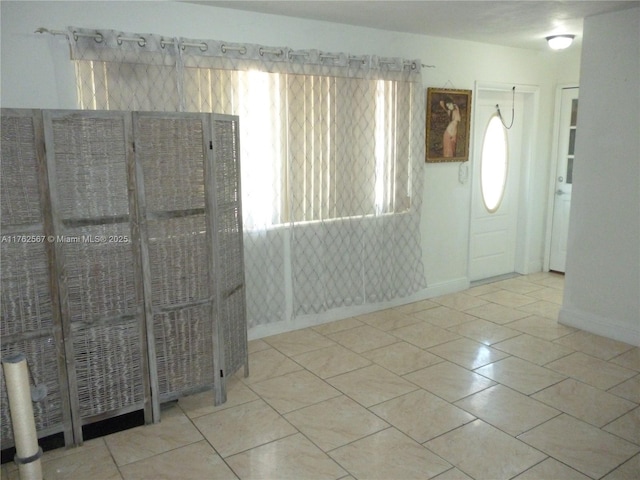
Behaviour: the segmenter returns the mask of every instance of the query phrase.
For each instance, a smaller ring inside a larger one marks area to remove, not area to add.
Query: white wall
[[[560,315],[560,322],[635,345],[640,345],[640,43],[640,7],[630,10],[592,17],[585,20],[573,188],[570,221],[564,302]]]
[[[168,2],[17,2],[3,0],[0,4],[2,25],[1,34],[1,103],[3,107],[76,108],[73,72],[63,38],[32,33],[38,28],[64,29],[68,26],[95,28],[252,43],[297,48],[317,48],[322,50],[420,59],[425,64],[434,64],[436,69],[423,69],[424,85],[472,90],[476,81],[540,86],[539,118],[531,182],[530,215],[530,241],[533,246],[530,258],[522,260],[524,265],[543,265],[553,114],[556,84],[578,81],[579,52],[575,49],[563,52],[534,51],[411,34],[406,34],[216,8],[192,4]],[[470,184],[458,182],[458,164],[424,164],[425,183],[423,196],[422,245],[425,268],[429,290],[421,293],[424,297],[464,288],[468,285],[467,270],[468,234],[470,210]]]

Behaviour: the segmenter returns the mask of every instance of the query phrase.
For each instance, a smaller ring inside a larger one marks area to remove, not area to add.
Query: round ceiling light
[[[576,35],[566,34],[556,35],[545,37],[550,47],[555,50],[560,50],[568,48],[572,43]]]

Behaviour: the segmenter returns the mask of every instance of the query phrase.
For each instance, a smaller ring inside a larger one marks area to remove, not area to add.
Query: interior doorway
[[[527,201],[530,181],[529,174],[533,151],[537,113],[538,87],[513,85],[477,83],[474,96],[473,147],[470,160],[471,172],[471,207],[468,278],[472,282],[513,273],[529,273],[528,256],[529,248],[527,232],[530,228]],[[499,105],[506,142],[507,159],[505,172],[498,169],[496,175],[504,175],[504,189],[496,206],[487,200],[483,189],[482,168],[484,144],[492,136],[487,134],[495,125],[498,104]],[[495,124],[489,129],[490,123]]]
[[[556,115],[556,123],[555,160],[556,166],[553,186],[551,231],[549,253],[549,269],[558,272],[565,272],[569,218],[573,178],[573,165],[575,144],[577,129],[578,96],[579,90],[577,86],[562,87],[558,94],[559,111]]]

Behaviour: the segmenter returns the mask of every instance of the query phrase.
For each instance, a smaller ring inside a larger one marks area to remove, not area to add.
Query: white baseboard
[[[635,326],[631,325],[621,325],[612,321],[611,319],[590,313],[568,309],[563,307],[559,313],[558,322],[564,325],[576,328],[595,334],[636,346],[640,346],[640,324]]]
[[[264,325],[260,325],[249,329],[248,334],[249,341],[269,336],[340,320],[377,311],[400,306],[443,295],[468,289],[470,284],[468,278],[460,278],[430,286],[409,296],[400,298],[387,302],[349,307],[337,308],[320,314],[299,316],[289,321],[282,321]]]

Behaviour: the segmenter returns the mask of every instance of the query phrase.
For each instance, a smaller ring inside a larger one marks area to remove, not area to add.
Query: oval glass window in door
[[[505,193],[508,168],[508,148],[506,131],[499,116],[495,114],[490,119],[487,125],[483,139],[480,169],[480,174],[481,192],[484,205],[488,212],[492,213],[497,211],[503,199]]]

